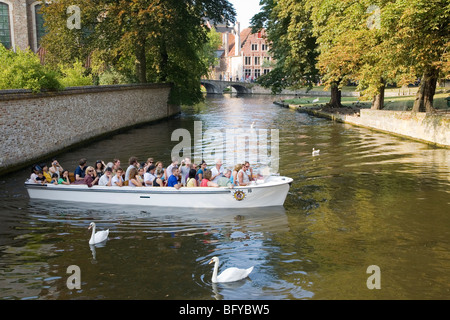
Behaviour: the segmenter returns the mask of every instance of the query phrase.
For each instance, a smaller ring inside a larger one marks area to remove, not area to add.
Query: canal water
[[[118,157],[125,168],[129,156],[136,156],[143,162],[150,156],[169,165],[171,151],[178,142],[170,139],[176,129],[183,128],[194,134],[194,121],[201,121],[203,130],[248,127],[253,123],[257,129],[277,129],[279,134],[279,173],[294,179],[284,206],[276,208],[240,210],[206,210],[117,206],[35,201],[29,199],[22,184],[31,172],[28,168],[0,178],[0,299],[316,299],[448,299],[450,295],[450,151],[366,129],[329,121],[275,106],[270,96],[238,97],[234,96],[208,97],[204,104],[184,108],[181,115],[170,120],[130,130],[58,155],[58,160],[65,169],[74,170],[80,158],[86,157],[90,165],[100,158],[106,162]],[[228,267],[254,268],[248,279],[230,284],[211,284],[212,268],[208,263],[214,255],[220,258],[220,271]],[[90,247],[88,225],[96,221],[97,229],[110,229],[109,240],[101,247]],[[67,283],[72,274],[66,269],[74,264],[80,271],[80,288],[69,289]],[[311,156],[312,147],[321,150],[319,156]]]

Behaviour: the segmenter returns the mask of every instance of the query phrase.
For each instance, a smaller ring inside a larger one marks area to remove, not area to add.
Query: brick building
[[[265,30],[254,34],[251,33],[251,28],[246,28],[241,33],[239,21],[231,28],[216,27],[216,30],[222,34],[222,47],[217,51],[220,58],[220,64],[214,68],[210,78],[217,80],[225,80],[252,81],[256,79],[260,76],[269,72],[273,69],[273,60],[269,52],[269,47],[265,38]]]
[[[42,14],[39,11],[42,5],[42,1],[30,0],[0,0],[0,41],[6,48],[15,50],[19,47],[22,51],[30,47],[34,52],[38,52],[40,40],[45,33]]]

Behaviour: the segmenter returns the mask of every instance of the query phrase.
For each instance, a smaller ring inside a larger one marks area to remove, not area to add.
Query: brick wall
[[[163,84],[148,84],[146,85],[127,85],[68,88],[61,92],[54,92],[33,94],[25,90],[6,90],[0,91],[0,174],[13,170],[37,160],[86,140],[90,139],[125,128],[169,117],[180,112],[180,107],[167,104],[170,86]]]

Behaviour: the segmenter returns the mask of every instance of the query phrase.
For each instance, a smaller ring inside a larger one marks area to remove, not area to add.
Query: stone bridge
[[[225,88],[230,87],[234,88],[238,93],[252,93],[252,88],[255,84],[250,83],[234,81],[223,81],[217,80],[201,79],[201,84],[206,88],[207,92],[207,93],[222,94]]]

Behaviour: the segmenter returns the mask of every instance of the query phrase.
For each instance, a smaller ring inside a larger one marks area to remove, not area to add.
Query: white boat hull
[[[177,189],[169,187],[112,187],[94,186],[90,188],[86,185],[42,185],[25,183],[30,199],[39,199],[61,201],[70,201],[88,203],[101,203],[123,205],[138,205],[152,207],[216,208],[248,208],[278,206],[282,206],[286,198],[292,178],[272,176],[261,182],[243,187],[237,187],[233,189],[225,188],[202,187],[194,188],[184,188]]]

